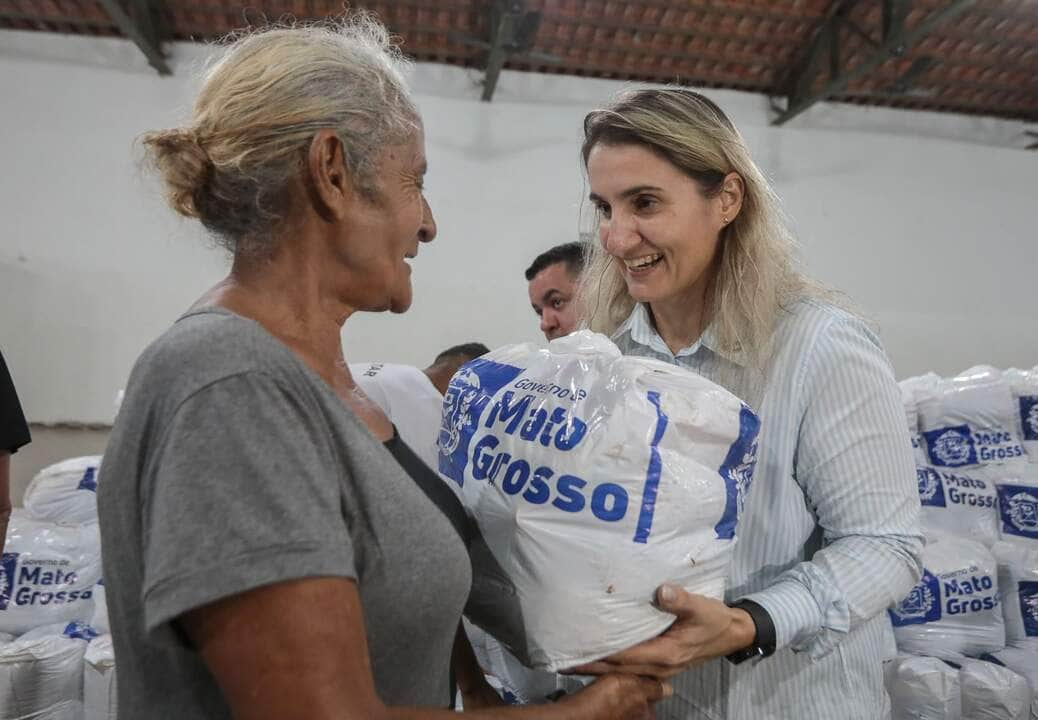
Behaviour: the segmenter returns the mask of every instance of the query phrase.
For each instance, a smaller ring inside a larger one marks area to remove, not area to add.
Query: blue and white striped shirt
[[[612,337],[623,352],[676,363],[729,388],[757,409],[762,420],[757,468],[740,522],[727,599],[750,598],[765,608],[775,622],[778,650],[754,666],[715,660],[674,678],[675,696],[657,707],[659,720],[801,718],[836,720],[887,718],[891,710],[882,679],[882,662],[896,653],[886,609],[903,598],[920,578],[923,537],[919,525],[920,506],[910,443],[893,371],[878,339],[858,317],[818,300],[801,300],[785,312],[779,323],[766,381],[736,354],[720,352],[709,330],[695,343],[673,355],[654,329],[647,309],[640,304]]]

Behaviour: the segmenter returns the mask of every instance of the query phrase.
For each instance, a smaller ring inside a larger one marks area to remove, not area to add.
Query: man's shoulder
[[[432,383],[424,371],[414,366],[403,364],[373,362],[369,363],[350,364],[350,371],[357,383],[372,383],[386,386],[419,388],[432,387]]]

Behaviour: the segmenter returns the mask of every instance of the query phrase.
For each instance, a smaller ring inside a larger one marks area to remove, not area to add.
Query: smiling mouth
[[[663,258],[663,254],[657,253],[634,258],[622,260],[627,270],[632,271],[646,270],[658,264]]]

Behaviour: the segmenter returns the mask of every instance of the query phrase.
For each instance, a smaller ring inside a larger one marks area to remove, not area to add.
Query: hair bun
[[[199,202],[212,175],[213,165],[207,152],[200,142],[198,134],[194,129],[178,128],[147,133],[140,139],[146,148],[148,159],[160,173],[166,186],[167,199],[172,209],[185,216],[195,218],[200,217]]]

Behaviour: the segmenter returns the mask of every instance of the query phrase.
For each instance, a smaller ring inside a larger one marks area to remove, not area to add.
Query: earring
[[[729,221],[727,217],[723,217],[722,220],[722,224],[726,225]]]

